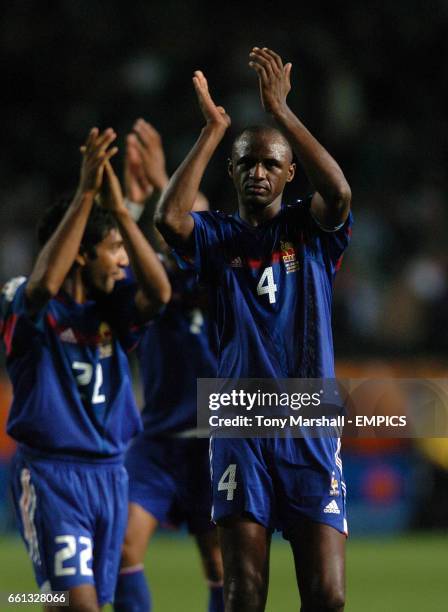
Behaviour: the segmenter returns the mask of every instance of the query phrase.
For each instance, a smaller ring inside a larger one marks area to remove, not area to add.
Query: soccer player
[[[224,378],[335,377],[331,325],[332,283],[349,239],[351,190],[339,166],[290,109],[285,101],[290,89],[291,63],[284,65],[279,55],[269,49],[256,47],[251,50],[249,64],[257,73],[262,106],[273,119],[276,127],[258,126],[245,129],[234,141],[228,169],[236,190],[239,208],[232,216],[215,212],[191,213],[192,205],[207,164],[232,121],[223,108],[213,103],[204,73],[197,71],[192,79],[206,124],[195,145],[173,176],[161,199],[155,222],[165,238],[199,274],[215,297],[215,313],[219,339],[218,376]],[[342,611],[344,606],[345,496],[337,438],[302,439],[211,439],[211,455],[214,519],[218,524],[224,567],[225,611],[263,611],[267,595],[270,534],[278,526],[292,546],[303,611]],[[287,206],[282,200],[284,186],[294,178],[293,150],[302,165],[315,191],[308,199]]]
[[[127,455],[126,464],[129,475],[129,516],[115,598],[115,612],[148,612],[152,608],[150,591],[145,579],[143,562],[147,546],[158,525],[176,526],[184,522],[197,541],[209,587],[209,612],[223,611],[222,562],[216,531],[211,520],[211,490],[207,439],[196,439],[196,378],[201,377],[214,377],[216,372],[216,357],[211,347],[210,332],[203,291],[198,288],[194,272],[179,270],[164,241],[160,238],[161,257],[173,287],[173,297],[167,308],[146,331],[137,349],[144,392],[143,423],[145,429],[134,441]],[[128,136],[125,163],[125,185],[130,207],[138,215],[142,210],[148,195],[158,196],[168,183],[162,142],[156,130],[142,118],[134,124],[134,132]],[[194,210],[207,210],[207,200],[202,196],[195,199]],[[178,585],[180,598],[182,585]]]
[[[8,433],[20,444],[13,468],[13,493],[22,535],[33,563],[37,583],[43,591],[69,591],[71,611],[96,612],[105,603],[113,600],[127,516],[128,479],[123,464],[127,443],[142,427],[133,395],[126,352],[134,346],[145,324],[170,300],[171,288],[163,266],[126,209],[118,180],[109,161],[117,150],[112,144],[116,136],[112,128],[101,132],[93,127],[82,149],[82,164],[78,189],[71,203],[55,206],[46,213],[40,227],[39,237],[42,247],[29,278],[14,279],[5,285],[1,294],[1,334],[6,347],[8,371],[12,381],[14,396],[8,422]],[[133,279],[126,274],[130,263]]]

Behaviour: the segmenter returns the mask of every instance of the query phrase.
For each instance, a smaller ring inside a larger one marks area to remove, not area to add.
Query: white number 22
[[[76,361],[72,363],[72,368],[81,372],[75,376],[79,385],[84,386],[90,384],[93,372],[93,368],[91,364],[86,362],[80,362]],[[103,373],[101,363],[96,364],[94,386],[92,397],[92,404],[96,404],[105,402],[106,398],[104,394],[100,393],[100,389],[103,383]]]
[[[257,286],[257,294],[260,295],[269,294],[269,302],[272,304],[276,302],[276,298],[275,294],[277,290],[277,286],[274,281],[273,269],[272,266],[265,268]]]
[[[76,567],[70,566],[64,566],[64,562],[73,558],[76,554],[76,540],[74,536],[70,535],[62,535],[54,537],[57,544],[64,544],[65,546],[56,552],[55,557],[54,564],[55,575],[60,576],[75,575],[77,571]],[[78,541],[80,546],[84,546],[79,555],[80,575],[89,576],[94,575],[92,570],[88,564],[92,558],[92,543],[91,539],[85,536],[79,536]]]

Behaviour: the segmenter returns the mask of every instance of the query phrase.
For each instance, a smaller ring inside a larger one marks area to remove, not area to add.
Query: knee
[[[343,612],[345,604],[345,587],[332,584],[333,585],[316,585],[311,591],[309,599],[302,608],[302,612]]]
[[[266,597],[267,582],[264,573],[249,565],[247,565],[228,577],[225,575],[225,596],[226,604],[232,605],[231,609],[239,609],[243,607],[252,606],[248,609],[254,610],[263,609],[264,604]]]
[[[136,555],[135,548],[131,542],[125,540],[122,545],[121,556],[121,566],[126,567],[134,565],[136,562]]]
[[[141,543],[137,542],[132,538],[125,538],[122,545],[121,552],[121,568],[126,567],[133,567],[138,565],[143,564],[146,550],[146,546]]]

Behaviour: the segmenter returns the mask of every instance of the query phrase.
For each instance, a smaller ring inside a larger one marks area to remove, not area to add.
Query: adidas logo
[[[70,328],[66,328],[60,335],[60,341],[65,342],[73,343],[77,343],[77,340],[72,329]]]
[[[325,513],[329,513],[340,514],[340,511],[338,506],[335,500],[333,500],[324,508],[323,512]]]
[[[230,266],[233,267],[243,267],[243,263],[241,257],[238,256],[231,261]]]

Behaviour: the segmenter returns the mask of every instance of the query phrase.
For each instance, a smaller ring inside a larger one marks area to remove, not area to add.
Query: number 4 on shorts
[[[229,464],[228,466],[222,475],[220,480],[218,484],[218,491],[227,491],[227,501],[233,500],[234,496],[234,492],[237,487],[237,483],[235,479],[237,464]]]

